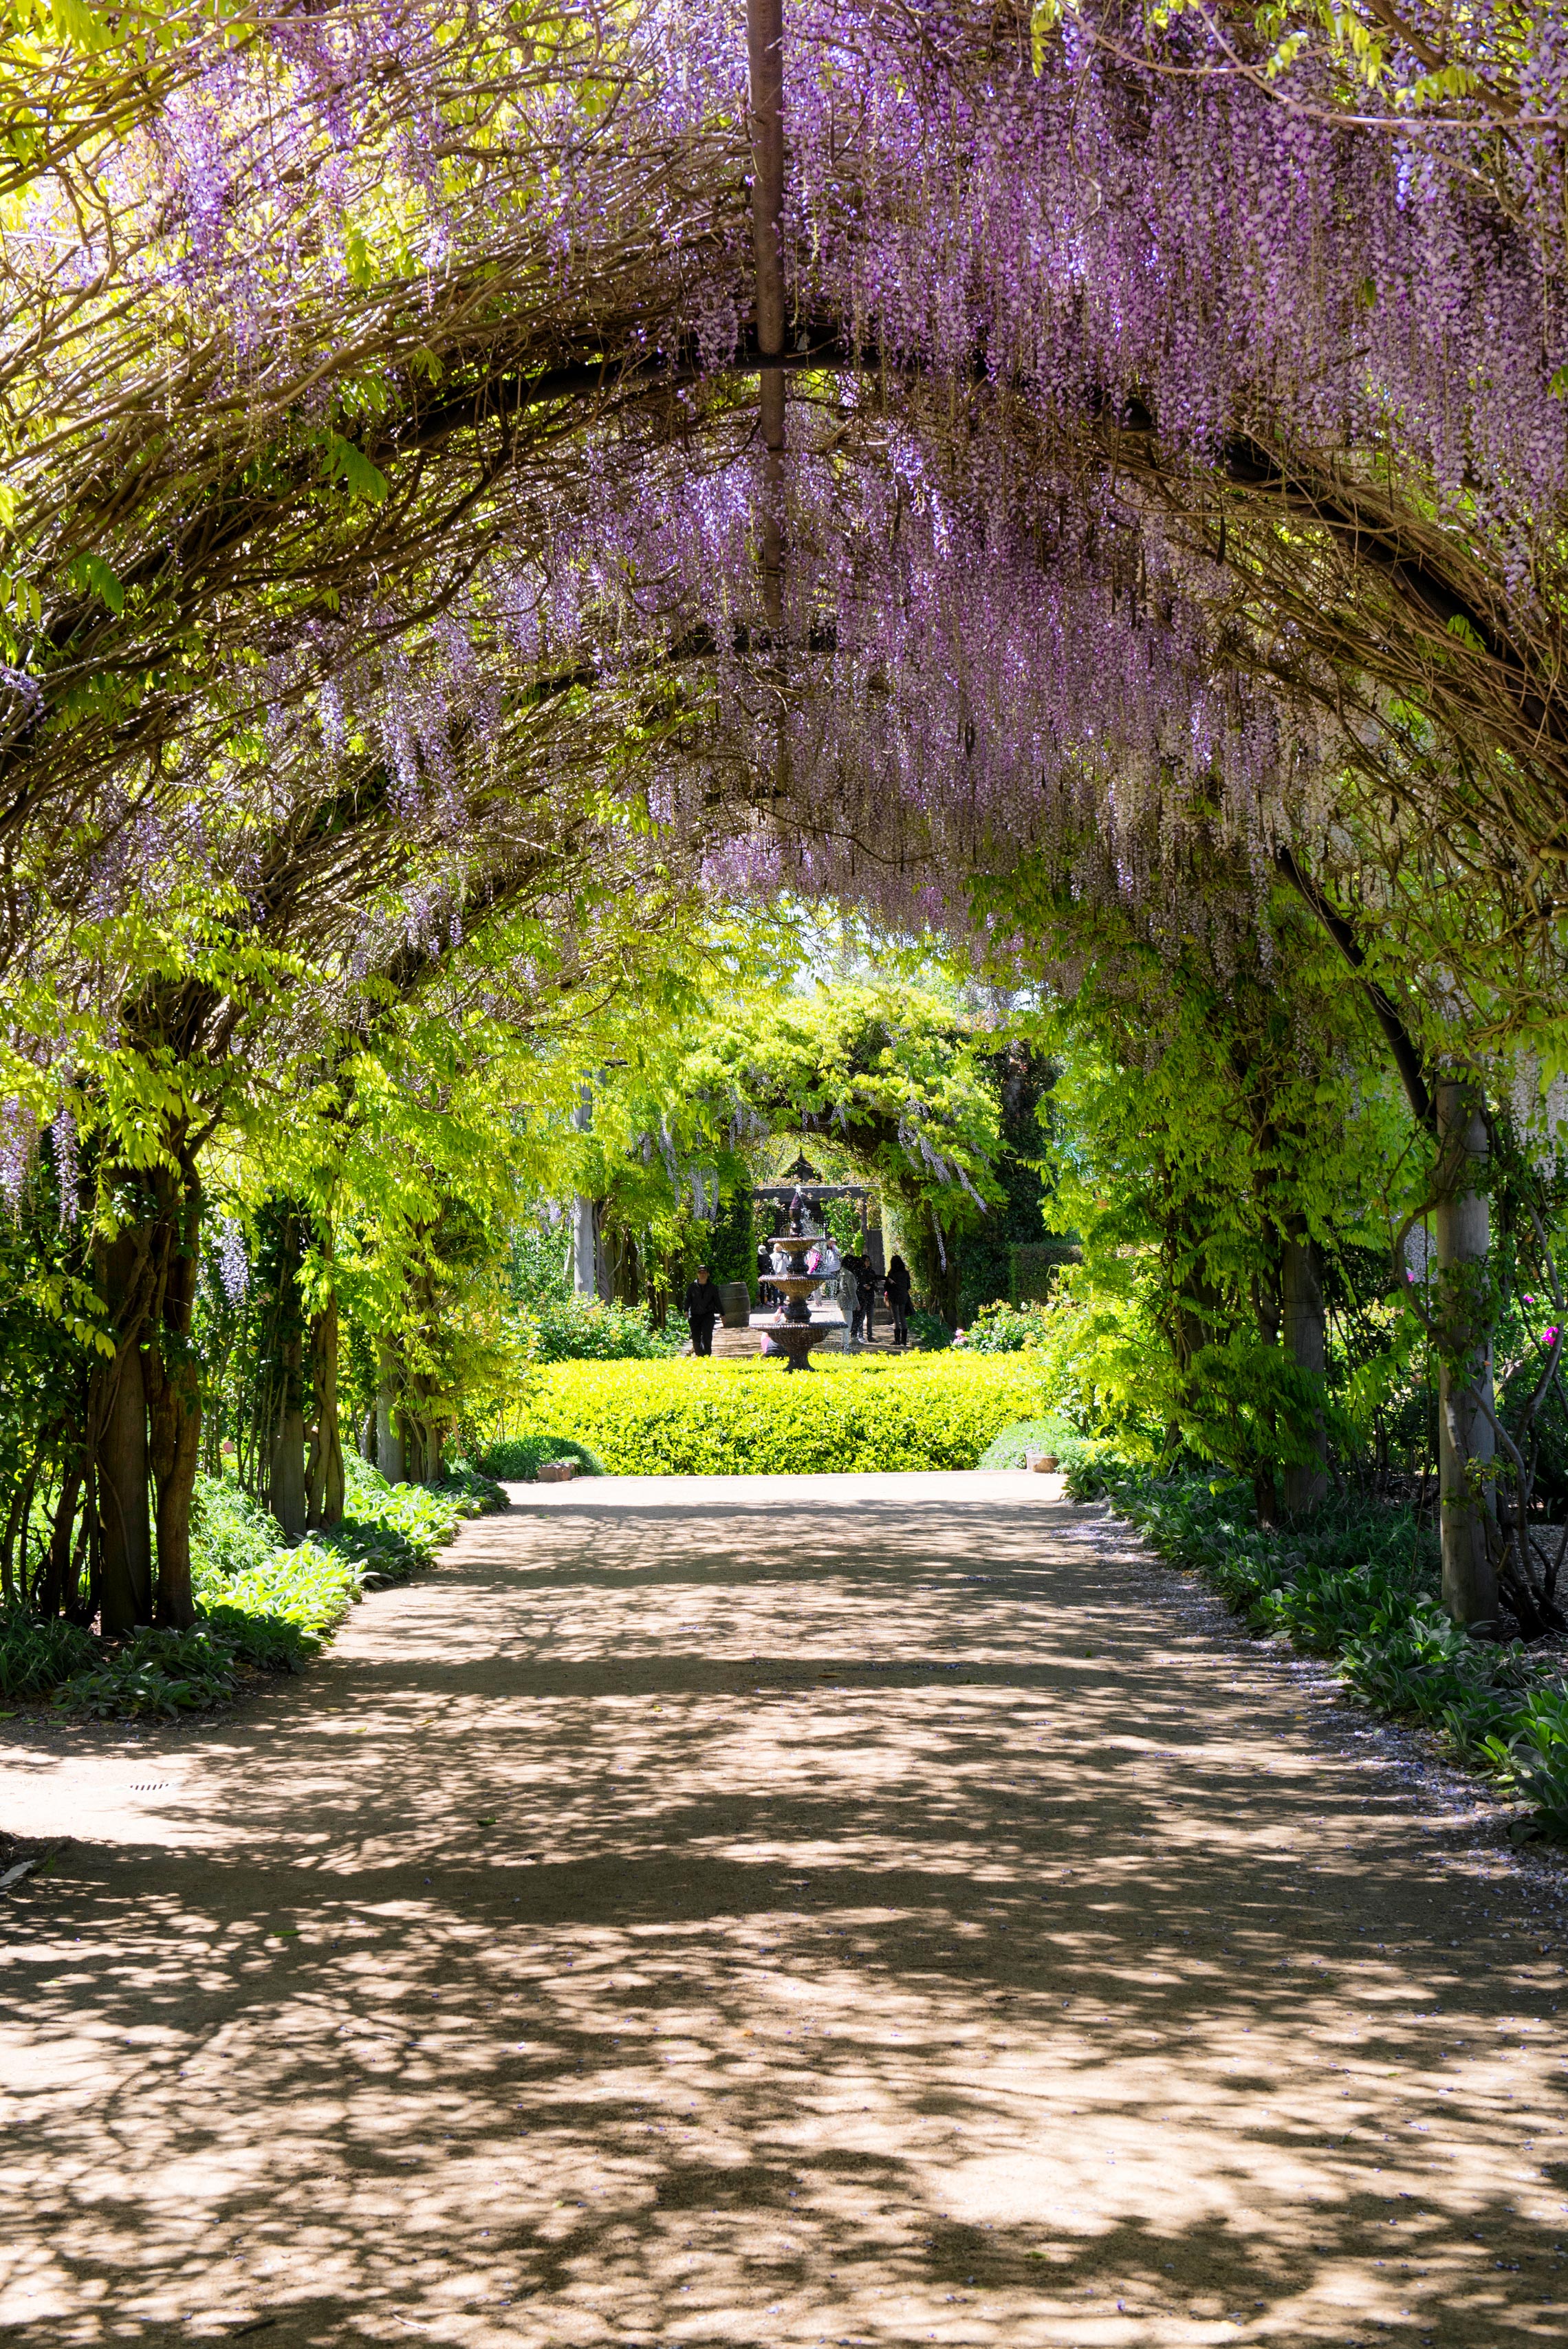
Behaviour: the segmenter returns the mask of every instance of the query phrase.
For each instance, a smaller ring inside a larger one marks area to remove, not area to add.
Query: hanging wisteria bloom
[[[226,1216],[218,1219],[216,1259],[219,1282],[230,1307],[237,1307],[243,1299],[248,1289],[250,1270],[247,1251],[242,1228],[234,1218]]]
[[[29,1106],[16,1097],[0,1101],[0,1199],[14,1216],[18,1213],[35,1154],[37,1136],[36,1122]]]
[[[77,1120],[68,1108],[57,1113],[51,1127],[51,1142],[58,1198],[58,1215],[62,1226],[77,1224],[79,1213],[78,1192],[79,1144]]]

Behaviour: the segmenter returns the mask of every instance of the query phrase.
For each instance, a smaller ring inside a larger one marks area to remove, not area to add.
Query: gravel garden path
[[[1568,2334],[1568,2038],[1557,1865],[1508,1846],[1503,1812],[1339,1698],[1317,1668],[1246,1641],[1211,1599],[1039,1478],[1006,1475],[628,1481],[525,1489],[413,1585],[366,1599],[320,1664],[214,1723],[142,1731],[0,1723],[0,1828],[69,1840],[52,1871],[5,1893],[0,2338],[36,2347],[253,2338],[262,2349],[325,2344],[1526,2344]]]

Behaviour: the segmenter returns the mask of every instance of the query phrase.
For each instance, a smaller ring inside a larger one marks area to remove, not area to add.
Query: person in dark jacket
[[[908,1342],[908,1317],[912,1298],[912,1285],[909,1272],[901,1255],[895,1253],[890,1262],[884,1284],[884,1294],[893,1319],[893,1343],[904,1347]]]
[[[691,1333],[694,1355],[711,1356],[714,1325],[722,1309],[720,1292],[711,1278],[709,1267],[702,1265],[697,1268],[697,1277],[686,1288],[683,1308]]]
[[[758,1241],[756,1258],[758,1309],[764,1309],[775,1303],[775,1293],[772,1288],[769,1278],[771,1270],[771,1254],[766,1241]]]
[[[869,1337],[874,1304],[874,1273],[869,1258],[861,1253],[844,1257],[844,1268],[851,1277],[851,1286],[850,1297],[851,1341]]]

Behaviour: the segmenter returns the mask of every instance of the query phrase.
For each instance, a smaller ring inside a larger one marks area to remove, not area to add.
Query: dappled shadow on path
[[[1,2326],[27,2344],[255,2337],[259,2344],[521,2343],[1467,2344],[1480,2349],[1562,2338],[1568,2189],[1558,1952],[1543,1948],[1529,1881],[1475,1848],[1475,1823],[1296,1664],[1245,1643],[1090,1514],[1038,1506],[814,1507],[807,1527],[717,1500],[702,1510],[555,1507],[469,1528],[451,1564],[360,1609],[330,1660],[250,1717],[197,1733],[60,1748],[22,1738],[5,1757],[29,1833],[67,1824],[78,1837],[59,1880],[32,1889],[11,1923]]]

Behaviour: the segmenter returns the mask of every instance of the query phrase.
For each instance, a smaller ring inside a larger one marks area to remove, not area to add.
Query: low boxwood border
[[[1007,1425],[1037,1414],[1048,1404],[1041,1366],[1026,1354],[971,1359],[951,1352],[906,1358],[819,1356],[810,1376],[789,1376],[777,1361],[564,1363],[537,1372],[517,1407],[507,1442],[537,1444],[537,1457],[569,1452],[565,1432],[610,1475],[641,1475],[898,1472],[975,1469],[991,1441]],[[524,1455],[495,1444],[482,1457],[490,1474],[510,1474],[498,1463]]]

